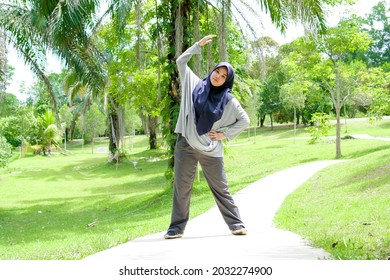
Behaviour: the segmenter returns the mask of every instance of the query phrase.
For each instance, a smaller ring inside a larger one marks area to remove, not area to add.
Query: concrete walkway
[[[233,196],[240,210],[242,218],[248,230],[248,236],[233,236],[228,229],[216,207],[189,221],[184,235],[181,239],[169,240],[163,239],[164,232],[146,236],[95,254],[84,259],[89,260],[176,260],[197,261],[202,260],[203,262],[227,259],[231,261],[260,260],[306,260],[329,259],[330,255],[324,250],[312,247],[297,234],[275,228],[272,221],[284,198],[321,169],[341,161],[320,161],[306,164],[284,170],[268,176],[250,185]]]
[[[354,138],[359,139],[378,140],[385,141],[390,141],[390,138],[386,137],[375,137],[365,134],[354,134],[350,135]]]

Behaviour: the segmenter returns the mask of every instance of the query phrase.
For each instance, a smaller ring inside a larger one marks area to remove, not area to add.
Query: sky
[[[8,63],[15,68],[13,79],[10,85],[7,89],[7,92],[11,93],[17,96],[18,99],[22,101],[26,100],[28,96],[19,92],[20,86],[23,82],[27,87],[32,85],[35,80],[35,76],[24,63],[22,59],[17,54],[15,50],[11,48],[8,54]],[[327,20],[330,26],[336,25],[347,9],[358,15],[363,16],[371,12],[371,8],[381,0],[358,0],[354,6],[339,6],[330,10],[328,14]],[[293,41],[296,38],[303,35],[303,28],[300,26],[290,26],[285,35],[281,35],[271,23],[269,17],[265,16],[262,20],[263,30],[261,35],[266,35],[271,37],[281,44]],[[48,61],[47,70],[49,74],[52,72],[59,73],[61,70],[61,63],[55,56],[48,54]],[[247,0],[252,1],[254,0]]]

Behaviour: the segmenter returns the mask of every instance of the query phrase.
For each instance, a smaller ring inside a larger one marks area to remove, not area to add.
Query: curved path
[[[357,139],[362,139],[377,140],[386,141],[390,141],[390,138],[386,137],[375,137],[365,134],[352,134],[351,136]]]
[[[232,236],[216,207],[189,221],[184,235],[181,239],[169,240],[163,239],[164,232],[149,235],[92,255],[85,260],[167,260],[206,261],[229,259],[229,261],[258,260],[290,260],[294,259],[301,260],[329,259],[330,255],[322,249],[312,247],[297,234],[275,228],[272,221],[284,198],[321,169],[341,161],[321,161],[309,163],[284,170],[268,176],[250,185],[233,196],[248,230],[248,236]]]

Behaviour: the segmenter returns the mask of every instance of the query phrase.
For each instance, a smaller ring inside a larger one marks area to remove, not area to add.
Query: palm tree
[[[47,87],[51,97],[52,104],[58,125],[59,125],[59,121],[57,104],[53,88],[45,72],[44,66],[46,60],[45,51],[46,43],[42,36],[38,23],[41,23],[41,19],[43,19],[43,15],[34,13],[33,7],[30,9],[25,1],[2,1],[0,4],[0,25],[3,30],[5,30],[7,40],[18,52],[24,59],[26,63],[37,76],[40,77]]]
[[[174,133],[175,119],[180,101],[180,90],[177,70],[173,67],[176,59],[184,50],[188,48],[191,42],[200,38],[191,38],[192,31],[190,23],[191,11],[195,11],[194,19],[198,19],[197,14],[200,6],[203,13],[208,15],[208,11],[211,9],[217,12],[220,16],[219,35],[222,39],[219,42],[219,47],[220,59],[228,60],[226,49],[226,25],[234,10],[245,19],[245,14],[243,14],[236,2],[240,2],[244,6],[253,11],[253,8],[248,5],[245,0],[234,1],[228,0],[217,0],[216,6],[212,6],[208,0],[163,0],[160,4],[168,7],[169,13],[167,20],[170,26],[167,29],[166,36],[168,40],[168,63],[169,83],[168,94],[170,102],[166,111],[170,113],[165,121],[167,128],[169,140],[168,144],[170,148],[171,156],[169,163],[169,168],[173,168],[173,152],[175,140]],[[307,30],[313,31],[324,31],[325,27],[324,13],[322,6],[323,0],[298,0],[294,1],[284,0],[256,0],[262,10],[270,15],[272,21],[281,32],[285,31],[289,22],[302,22]],[[196,9],[189,9],[194,6]]]
[[[107,63],[106,59],[94,44],[93,36],[102,19],[96,20],[99,10],[100,4],[107,1],[98,0],[68,1],[55,0],[49,1],[35,1],[31,0],[15,1],[0,0],[0,24],[7,32],[9,42],[15,47],[35,73],[44,81],[50,92],[52,99],[53,110],[59,123],[57,103],[52,87],[45,73],[45,62],[46,50],[50,50],[64,61],[65,65],[74,70],[78,74],[78,79],[88,86],[92,93],[96,95],[102,95],[107,84],[107,74],[104,67]],[[167,55],[169,79],[168,95],[171,100],[168,110],[168,128],[172,133],[174,126],[174,112],[180,101],[178,74],[173,66],[177,56],[191,44],[191,12],[193,7],[198,6],[201,12],[206,13],[211,9],[217,10],[217,14],[222,14],[221,21],[222,34],[229,16],[229,11],[236,9],[235,2],[228,0],[218,0],[216,6],[212,6],[208,0],[161,0],[160,5],[165,6],[168,13],[165,17],[165,22],[169,23],[165,30],[168,43],[168,51]],[[272,20],[281,31],[285,30],[289,20],[298,20],[304,23],[308,29],[320,29],[324,28],[323,12],[321,6],[322,0],[257,0],[263,10],[270,15]],[[110,15],[120,33],[123,29],[129,14],[132,10],[135,0],[111,0],[101,18]],[[118,151],[119,128],[117,109],[120,103],[108,94],[109,113],[110,150],[113,155]],[[220,53],[225,53],[222,46]],[[240,0],[244,5],[246,1]]]
[[[68,96],[68,100],[67,104],[71,109],[73,117],[69,128],[70,140],[74,140],[74,133],[76,126],[76,121],[80,116],[84,116],[89,108],[92,104],[92,95],[87,86],[80,81],[79,81],[76,73],[72,71],[69,71],[62,83],[63,89]]]
[[[65,5],[63,1],[18,1],[20,2],[1,1],[0,6],[0,23],[5,29],[9,35],[9,42],[14,46],[25,61],[37,75],[45,84],[51,97],[52,108],[56,119],[57,126],[60,127],[60,119],[58,115],[58,104],[60,101],[55,93],[54,86],[45,72],[46,48],[56,54],[64,60],[68,66],[72,67],[78,74],[77,78],[85,84],[89,82],[91,88],[96,89],[102,87],[101,71],[96,67],[97,63],[95,58],[91,59],[96,54],[88,44],[89,36],[86,31],[88,27],[88,20],[91,16],[84,12],[89,8],[91,13],[95,8],[93,1],[89,1],[89,5],[81,8],[71,3]],[[85,18],[85,25],[82,23]]]
[[[54,113],[59,126],[58,107],[53,88],[45,72],[46,50],[49,50],[59,57],[65,64],[77,74],[79,81],[88,86],[89,90],[95,95],[102,95],[107,82],[107,75],[104,67],[107,63],[106,59],[94,44],[93,37],[98,25],[102,22],[101,18],[97,20],[100,4],[107,1],[98,0],[68,1],[55,0],[49,1],[35,1],[31,0],[21,1],[13,1],[1,0],[0,5],[0,26],[6,30],[9,43],[14,46],[30,67],[45,83],[50,93]],[[110,0],[108,4],[108,8],[103,17],[111,15],[119,31],[123,30],[124,24],[131,10],[131,6],[134,1],[124,0]],[[118,134],[117,102],[109,97],[109,102],[112,106],[109,112],[110,127],[114,128],[110,136],[110,151],[115,154],[119,148],[116,141]]]
[[[53,113],[50,111],[46,111],[42,117],[39,120],[41,128],[40,139],[41,137],[41,143],[43,147],[43,153],[46,154],[46,151],[50,157],[51,154],[53,145],[60,149],[60,148],[59,144],[62,138],[62,133],[60,129],[55,125],[55,119]]]
[[[293,1],[287,0],[255,0],[264,12],[268,13],[272,21],[281,32],[285,32],[290,22],[302,23],[307,31],[310,31],[315,33],[318,31],[323,32],[326,28],[325,14],[322,6],[325,4],[330,4],[329,1],[323,0],[297,0]]]

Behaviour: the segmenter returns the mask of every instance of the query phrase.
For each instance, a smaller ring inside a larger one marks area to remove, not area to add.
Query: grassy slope
[[[116,166],[106,164],[106,154],[91,154],[89,148],[72,147],[74,155],[66,157],[57,155],[50,158],[40,157],[29,157],[12,162],[8,169],[0,170],[0,253],[0,259],[77,259],[146,234],[165,230],[169,223],[171,207],[171,194],[163,175],[167,165],[166,160],[154,161],[148,160],[162,155],[158,152],[145,151],[147,139],[140,136],[129,159],[139,161],[137,170],[130,161]],[[293,134],[291,128],[281,128],[258,130],[256,138],[245,133],[236,141],[230,143],[226,150],[225,164],[231,190],[234,192],[267,175],[291,166],[315,160],[334,159],[335,147],[330,139],[316,145],[307,145],[305,140],[297,140],[295,145],[291,138]],[[342,143],[343,158],[360,163],[365,156],[369,158],[374,154],[383,154],[384,161],[390,163],[386,153],[390,147],[389,142],[361,140],[349,140]],[[213,199],[202,177],[200,182],[196,182],[192,197],[191,216],[198,215],[214,204]],[[349,125],[349,133],[366,133],[376,136],[389,136],[390,120],[374,125],[368,125],[367,122]],[[308,134],[301,128],[298,132],[297,137],[304,137]],[[375,237],[385,240],[387,236],[379,234]],[[340,240],[331,237],[333,243]],[[292,206],[287,206],[288,214]],[[296,202],[292,201],[292,205],[296,206]]]
[[[388,147],[328,168],[318,173],[286,199],[276,215],[275,222],[281,227],[296,232],[309,240],[316,246],[321,247],[331,253],[334,258],[339,259],[386,259],[390,254],[390,234],[389,230],[390,220],[390,208],[389,204],[390,192],[390,149]]]
[[[386,142],[378,146],[379,141],[351,140],[349,145],[343,144],[342,149],[344,157],[348,161],[328,168],[320,172],[287,198],[279,210],[275,218],[275,222],[279,227],[296,232],[312,242],[314,246],[321,247],[331,253],[335,259],[386,259],[390,254],[390,234],[388,230],[390,223],[390,208],[389,204],[390,190],[390,143]],[[359,122],[349,124],[351,134],[365,134],[390,138],[390,121],[385,121],[369,125]],[[359,150],[355,149],[356,144],[360,146]]]

